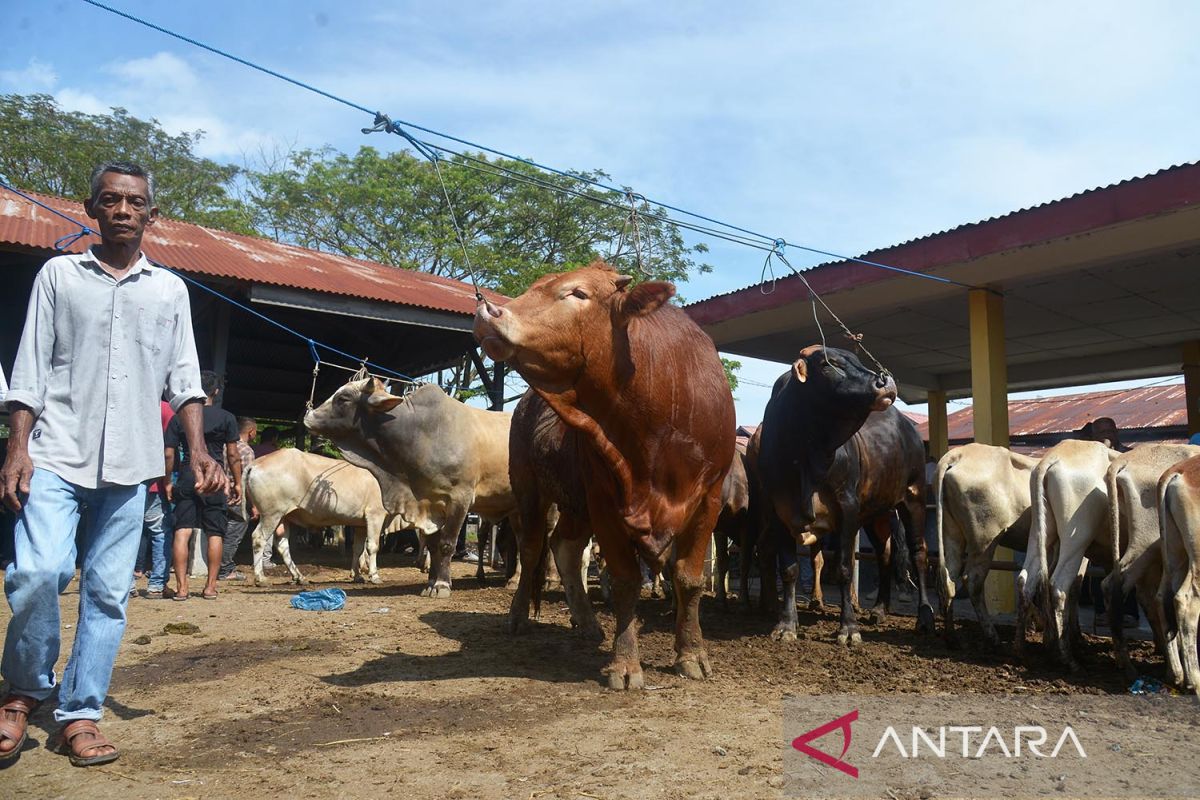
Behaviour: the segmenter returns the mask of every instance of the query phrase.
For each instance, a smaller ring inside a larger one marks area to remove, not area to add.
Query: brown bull
[[[668,304],[675,291],[672,284],[652,280],[636,286],[606,264],[595,263],[585,268],[541,278],[524,294],[500,309],[486,302],[477,309],[474,333],[489,356],[513,366],[575,436],[579,444],[572,466],[582,481],[589,524],[610,567],[617,624],[612,662],[605,670],[610,688],[641,688],[644,679],[638,652],[635,609],[640,583],[638,554],[659,570],[675,552],[676,628],[676,672],[689,678],[702,678],[712,674],[697,617],[708,541],[720,509],[721,486],[734,453],[734,413],[731,393],[713,343],[683,311]],[[532,569],[541,557],[542,537],[522,537],[522,570]]]

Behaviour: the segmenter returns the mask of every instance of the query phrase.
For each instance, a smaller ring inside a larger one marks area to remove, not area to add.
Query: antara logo
[[[859,773],[857,768],[842,760],[850,746],[852,734],[851,723],[858,719],[859,711],[856,709],[851,712],[828,723],[805,733],[793,740],[792,745],[798,751],[827,765],[835,768],[849,775],[853,778],[858,778]],[[811,747],[808,742],[820,738],[833,731],[840,729],[843,733],[843,746],[840,756],[836,758],[824,752]]]
[[[903,741],[894,726],[887,726],[870,757],[876,759],[887,750],[893,750],[899,758],[913,759],[928,755],[944,760],[948,754],[978,759],[988,755],[1001,755],[1006,758],[1019,758],[1026,754],[1041,758],[1057,758],[1068,743],[1080,758],[1088,758],[1081,742],[1071,726],[1064,727],[1051,751],[1047,754],[1040,749],[1049,742],[1048,730],[1041,726],[1016,726],[1007,737],[995,726],[941,726],[935,735],[918,726],[911,726],[910,747],[906,749]],[[859,769],[844,760],[852,739],[852,724],[859,719],[859,710],[855,710],[796,737],[792,742],[792,747],[805,755],[855,778],[859,778]],[[836,757],[814,747],[809,743],[839,729],[842,734],[842,747],[840,755]],[[946,745],[960,738],[961,749]]]

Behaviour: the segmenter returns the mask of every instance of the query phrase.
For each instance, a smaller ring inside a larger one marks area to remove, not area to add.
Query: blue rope
[[[362,129],[364,133],[381,131],[400,135],[431,161],[437,158],[429,152],[430,147],[458,156],[462,155],[448,148],[420,140],[403,130],[407,127],[487,153],[531,166],[537,169],[591,185],[625,197],[626,190],[574,173],[562,170],[404,120],[393,121],[385,115],[359,104],[187,36],[175,32],[95,0],[83,0],[83,2],[174,38],[332,100],[353,109],[375,116],[374,127]],[[976,288],[969,284],[943,277],[897,267],[869,260],[787,242],[784,246],[836,259],[858,263],[919,278],[966,288]],[[656,200],[646,200],[653,205],[762,240],[762,245],[756,249],[773,249],[777,238]],[[681,227],[689,227],[663,216],[660,220]],[[562,191],[562,187],[547,184],[547,188]],[[747,242],[740,243],[756,246]]]
[[[416,382],[411,377],[359,358],[349,353],[313,339],[230,297],[185,274],[158,261],[147,257],[149,262],[175,275],[185,281],[264,321],[290,334],[307,342],[314,363],[320,363],[318,348],[331,352],[378,371],[411,382]],[[85,235],[100,235],[95,230],[73,218],[54,209],[42,202],[14,188],[4,181],[0,179],[0,187],[9,191],[79,227],[80,232],[60,237],[54,244],[55,250],[62,250]],[[70,240],[65,244],[60,244],[65,240]]]

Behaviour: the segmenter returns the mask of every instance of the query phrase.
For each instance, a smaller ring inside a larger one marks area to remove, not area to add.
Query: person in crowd
[[[235,502],[231,496],[228,503],[228,514],[223,545],[223,553],[220,568],[217,576],[218,580],[244,580],[245,576],[236,569],[235,560],[236,553],[251,520],[257,517],[257,510],[252,508],[245,493],[245,478],[249,468],[255,457],[249,443],[257,434],[257,423],[253,417],[239,417],[237,420],[239,435],[236,445],[241,461],[240,501]],[[230,471],[229,477],[232,482],[234,477]]]
[[[260,458],[278,450],[279,428],[264,428],[261,432],[260,442],[252,447],[253,453],[256,458]]]
[[[181,428],[173,418],[164,434],[165,478],[166,496],[174,503],[174,520],[173,561],[176,583],[173,599],[180,602],[189,599],[189,581],[188,558],[192,529],[200,529],[206,537],[207,580],[201,595],[204,599],[215,599],[227,519],[227,497],[223,494],[203,494],[196,490],[196,475],[192,467],[198,453],[189,441],[185,449]],[[236,421],[232,414],[217,407],[214,402],[221,390],[220,378],[210,370],[201,373],[201,384],[205,397],[202,415],[202,431],[204,452],[216,463],[220,464],[223,454],[233,481],[227,479],[223,482],[228,488],[228,499],[236,504],[240,502],[242,478],[241,458],[237,446],[239,435]],[[177,467],[179,476],[177,485],[171,479]]]
[[[152,176],[138,164],[110,161],[93,170],[85,211],[98,227],[101,242],[80,253],[52,257],[36,275],[7,397],[11,434],[0,478],[0,499],[17,514],[14,536],[15,557],[5,570],[5,590],[11,610],[0,669],[7,688],[0,702],[0,762],[18,758],[27,739],[28,717],[58,689],[54,720],[62,726],[54,744],[78,767],[114,761],[120,752],[98,729],[125,623],[131,576],[141,535],[147,481],[162,475],[162,433],[158,400],[166,387],[182,435],[199,455],[191,465],[197,493],[224,492],[228,484],[220,467],[203,449],[200,379],[187,288],[178,277],[149,261],[140,250],[144,231],[157,217]],[[78,614],[71,651],[60,683],[54,669],[60,652],[63,627],[58,596],[73,578],[77,556],[81,558]],[[76,530],[85,505],[80,550],[76,551]]]
[[[173,535],[171,504],[165,499],[163,479],[158,478],[148,486],[143,523],[143,533],[138,556],[138,566],[142,568],[147,578],[146,592],[148,596],[161,596],[170,570],[168,555],[171,551],[168,543],[168,531]],[[168,402],[160,401],[161,422],[164,433],[174,414]],[[140,576],[135,569],[135,579]]]

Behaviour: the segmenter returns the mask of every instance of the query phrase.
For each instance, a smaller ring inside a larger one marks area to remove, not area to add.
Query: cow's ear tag
[[[801,358],[792,364],[792,370],[795,377],[799,382],[804,383],[807,379],[807,362],[805,358]]]

